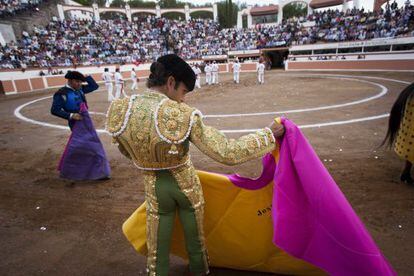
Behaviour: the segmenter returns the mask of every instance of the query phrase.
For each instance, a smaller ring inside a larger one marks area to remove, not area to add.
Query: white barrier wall
[[[66,82],[63,75],[39,76],[41,70],[28,70],[25,72],[14,70],[9,70],[0,72],[0,93],[11,94],[43,90],[60,87],[64,85]],[[123,66],[112,65],[96,67],[92,67],[64,68],[55,68],[53,69],[61,70],[65,73],[69,70],[76,70],[82,73],[91,75],[98,83],[103,81],[101,77],[104,70],[104,68],[109,68],[110,72],[115,72],[116,67],[119,67],[124,79],[130,79],[130,73],[132,68],[135,68],[136,73],[139,78],[145,79],[149,76],[151,64],[147,63],[148,64],[141,64],[137,66],[133,64],[121,65]],[[242,63],[242,71],[256,71],[256,63]],[[225,63],[221,63],[219,66],[219,73],[231,72],[231,64]],[[190,63],[200,62],[202,61],[190,61]]]
[[[285,65],[285,70],[308,71],[388,71],[402,71],[414,72],[414,51],[409,51],[405,52],[393,52],[375,53],[335,54],[290,56]],[[327,57],[327,60],[317,60],[317,57]],[[357,59],[360,54],[364,58]],[[294,56],[295,60],[291,60]],[[332,58],[328,59],[330,55]]]

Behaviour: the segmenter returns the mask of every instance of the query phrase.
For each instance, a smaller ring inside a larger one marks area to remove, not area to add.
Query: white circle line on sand
[[[344,80],[349,80],[362,82],[371,84],[377,86],[381,88],[381,92],[371,97],[366,98],[359,100],[351,102],[340,104],[326,106],[310,108],[289,110],[272,112],[249,113],[231,114],[227,114],[205,115],[202,117],[206,118],[221,118],[238,117],[253,116],[274,115],[281,114],[296,113],[316,111],[330,109],[339,108],[359,104],[373,100],[374,100],[383,96],[388,92],[388,89],[382,85],[373,82],[362,80],[350,78],[344,78],[343,75],[337,75],[341,77],[332,77],[333,75],[325,76],[325,78],[332,78]],[[98,112],[89,112],[92,114],[106,116],[106,113]],[[315,74],[307,74],[303,75],[298,76],[300,77],[307,76],[322,76]]]
[[[89,113],[95,115],[99,115],[106,116],[106,113],[101,112],[97,112],[89,111]]]
[[[71,130],[69,129],[71,128],[60,125],[43,122],[31,119],[21,114],[21,110],[27,106],[28,106],[39,101],[41,101],[47,99],[52,98],[52,96],[46,96],[48,97],[43,97],[26,103],[17,107],[14,111],[14,115],[21,120],[25,121],[26,122],[38,125],[49,127],[66,130]]]
[[[387,94],[388,90],[386,87],[380,84],[364,80],[355,79],[351,78],[337,77],[330,77],[324,78],[332,78],[344,80],[348,80],[357,81],[361,82],[368,83],[381,88],[381,92],[376,95],[359,100],[341,104],[331,105],[318,107],[299,109],[288,110],[282,111],[268,112],[250,113],[228,114],[206,115],[202,117],[209,118],[222,118],[237,117],[254,116],[275,115],[279,114],[298,113],[316,111],[331,109],[340,108],[348,106],[360,104],[366,102],[377,99]],[[301,77],[308,75],[301,75]]]
[[[375,116],[353,119],[341,121],[337,121],[324,123],[316,124],[312,124],[297,126],[300,128],[318,128],[327,126],[340,125],[348,124],[367,121],[375,120],[379,119],[386,118],[389,116],[389,112],[385,114]],[[226,133],[243,133],[254,132],[259,130],[261,129],[242,129],[238,130],[221,130],[221,132]]]
[[[54,96],[47,96],[45,97],[39,98],[35,100],[30,101],[24,104],[17,107],[14,111],[14,115],[21,120],[30,123],[37,125],[54,128],[64,130],[70,130],[69,126],[64,126],[35,120],[27,117],[22,114],[21,111],[24,108],[34,103],[44,100],[52,98]],[[97,129],[98,134],[99,133],[107,133],[106,130],[102,129]],[[105,91],[103,90],[99,90],[96,92]],[[95,112],[89,112],[93,114]]]
[[[355,77],[367,79],[383,80],[388,81],[405,84],[411,84],[411,82],[399,80],[387,78],[379,77],[368,76],[350,75],[331,74],[306,74],[304,75],[315,76],[328,76],[341,77],[350,78]],[[298,76],[303,76],[303,74],[302,74]],[[295,74],[291,74],[290,76],[294,75]],[[286,74],[281,74],[284,75],[288,75]]]
[[[17,107],[14,111],[14,115],[21,120],[30,123],[42,126],[54,128],[64,130],[70,130],[70,128],[65,126],[43,122],[28,118],[21,114],[21,110],[26,107],[34,103],[47,99],[52,98],[52,96],[47,96],[26,103]],[[337,121],[318,124],[304,125],[299,127],[303,128],[307,128],[329,126],[345,124],[360,122],[379,119],[389,116],[388,114],[382,114],[382,115],[367,117],[343,121]],[[224,133],[238,133],[253,132],[258,129],[240,129],[238,130],[220,130]],[[368,78],[372,78],[382,80],[382,77],[357,76],[349,75],[339,75],[331,74],[328,76],[337,77],[344,77],[348,79],[353,77]],[[384,92],[385,88],[385,95],[387,92],[387,88],[386,88],[380,84],[369,82],[377,86],[380,86],[382,90],[379,94],[369,98],[378,98],[380,94]],[[393,79],[384,78],[384,80],[401,83],[408,84],[410,83],[408,82]],[[97,129],[98,133],[109,133],[104,129]],[[90,112],[93,114],[105,114],[98,112]],[[310,75],[325,76],[319,74],[306,74]],[[361,101],[367,101],[368,98],[360,100]],[[349,102],[342,105],[349,105]],[[353,80],[361,81],[363,80],[354,79]],[[301,111],[296,110],[297,113]],[[282,113],[288,113],[286,112],[279,112]],[[247,114],[243,116],[249,116]],[[214,114],[209,116],[215,116]]]

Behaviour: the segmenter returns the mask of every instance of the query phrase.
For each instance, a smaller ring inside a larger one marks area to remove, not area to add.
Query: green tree
[[[185,15],[184,13],[174,12],[170,12],[162,14],[162,17],[164,17],[168,19],[174,20],[178,20],[182,21],[185,20]]]
[[[98,1],[90,0],[73,0],[76,2],[82,5],[86,6],[90,6],[94,3],[96,2],[98,5],[99,6],[104,6],[106,1],[104,0],[96,0]]]
[[[149,2],[141,0],[132,0],[127,3],[129,4],[131,8],[154,8],[156,7],[156,3],[154,2]]]
[[[283,19],[286,19],[294,17],[306,16],[307,14],[307,5],[303,2],[294,2],[287,5],[283,8]]]
[[[190,14],[191,18],[195,18],[196,19],[200,18],[205,19],[213,19],[213,14],[211,12],[205,11],[196,11],[198,12],[194,12]]]
[[[227,15],[228,21],[228,26],[232,27],[233,25],[233,7],[234,9],[232,1],[233,0],[229,0],[228,3]]]
[[[187,4],[183,2],[177,2],[177,0],[163,0],[159,1],[160,8],[185,8],[183,7]]]
[[[237,24],[237,14],[239,10],[239,7],[230,0],[228,0],[217,3],[218,13],[218,19],[221,26],[225,28],[230,28]]]
[[[113,0],[110,5],[112,7],[125,7],[126,2],[123,0]]]
[[[118,19],[127,20],[126,14],[117,12],[104,12],[100,14],[100,18],[103,20],[113,20]]]

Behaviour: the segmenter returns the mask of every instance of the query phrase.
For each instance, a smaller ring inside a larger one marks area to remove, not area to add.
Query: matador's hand
[[[278,138],[283,136],[285,132],[285,129],[283,125],[278,123],[274,121],[269,127],[272,131],[275,138]]]
[[[78,113],[74,113],[71,118],[72,119],[78,121],[82,120],[83,119],[81,115]]]

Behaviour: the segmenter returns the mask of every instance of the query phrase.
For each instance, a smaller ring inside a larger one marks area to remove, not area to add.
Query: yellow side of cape
[[[204,223],[206,243],[210,260],[210,265],[214,267],[222,267],[234,269],[296,275],[325,275],[323,271],[312,265],[289,255],[274,245],[272,241],[273,233],[273,228],[271,216],[271,209],[273,182],[261,189],[253,191],[239,188],[232,184],[226,176],[202,171],[198,171],[198,175],[202,184],[205,198],[205,212]],[[146,244],[146,211],[145,202],[123,223],[123,231],[126,237],[140,254],[146,255],[147,251]],[[171,249],[171,253],[181,257],[187,259],[183,231],[178,219],[176,218]]]

